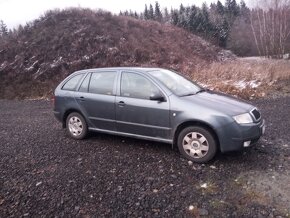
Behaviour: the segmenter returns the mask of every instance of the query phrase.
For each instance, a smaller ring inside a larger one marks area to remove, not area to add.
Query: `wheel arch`
[[[216,132],[213,127],[209,124],[205,122],[201,121],[193,120],[188,120],[190,121],[186,121],[178,125],[174,133],[173,144],[173,146],[177,146],[177,142],[179,133],[184,129],[191,126],[195,126],[202,127],[206,129],[211,132],[217,144],[218,149],[220,150],[220,141],[218,136]]]
[[[86,119],[83,114],[82,114],[80,110],[73,108],[66,110],[63,116],[62,123],[62,127],[65,128],[66,128],[66,120],[69,115],[70,114],[75,112],[78,113],[86,120]]]

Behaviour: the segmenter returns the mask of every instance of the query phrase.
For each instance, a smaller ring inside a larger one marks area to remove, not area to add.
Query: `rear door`
[[[170,135],[169,116],[169,103],[166,97],[153,81],[141,74],[133,72],[122,72],[120,82],[120,96],[116,96],[116,125],[117,131],[126,133],[131,134],[157,138],[168,139]],[[165,101],[162,102],[150,100],[150,95],[160,93],[164,95]]]
[[[92,126],[89,127],[93,128],[98,129],[115,131],[116,128],[115,123],[115,105],[116,93],[117,75],[116,71],[100,71],[88,73],[80,86],[78,91],[75,97],[78,102],[81,109],[82,110]]]

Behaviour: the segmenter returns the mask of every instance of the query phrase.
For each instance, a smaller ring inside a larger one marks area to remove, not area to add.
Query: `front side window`
[[[76,90],[77,86],[79,83],[79,82],[83,76],[85,74],[78,74],[67,81],[62,88],[63,90],[74,91]]]
[[[91,78],[89,85],[89,91],[90,93],[108,95],[113,95],[114,83],[115,83],[116,75],[117,75],[116,72],[95,72],[97,73],[92,73]]]
[[[145,99],[150,99],[150,96],[157,93],[160,93],[159,89],[151,82],[143,76],[133,73],[122,72],[121,85],[121,96],[134,98]]]

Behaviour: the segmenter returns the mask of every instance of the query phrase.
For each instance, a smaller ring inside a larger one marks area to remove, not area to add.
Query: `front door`
[[[150,137],[165,139],[169,139],[170,135],[169,110],[169,103],[164,94],[164,101],[150,100],[150,95],[158,93],[163,95],[159,88],[151,81],[147,78],[142,75],[137,73],[127,72],[122,72],[121,79],[120,96],[116,96],[116,125],[117,131],[125,133]]]

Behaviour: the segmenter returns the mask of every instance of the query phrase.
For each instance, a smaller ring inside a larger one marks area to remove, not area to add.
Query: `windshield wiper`
[[[190,93],[182,95],[179,97],[183,97],[195,95],[197,93]]]
[[[183,97],[195,95],[200,93],[208,91],[208,89],[200,89],[199,91],[192,93],[185,94],[180,96],[181,97]]]
[[[201,89],[194,94],[196,94],[203,93],[201,92],[206,92],[208,90],[206,89]]]

